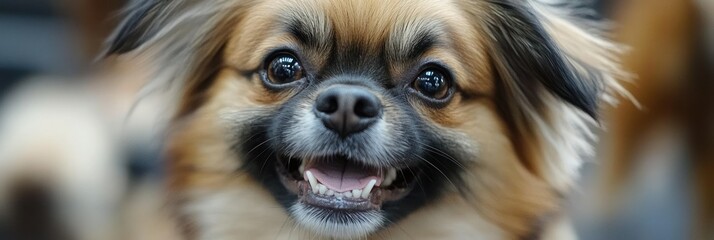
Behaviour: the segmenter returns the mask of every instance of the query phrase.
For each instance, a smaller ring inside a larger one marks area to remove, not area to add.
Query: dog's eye
[[[277,84],[284,84],[292,82],[297,80],[302,79],[304,74],[302,66],[298,60],[294,56],[287,54],[280,54],[275,57],[270,63],[267,68],[267,76],[270,82]]]
[[[437,99],[442,99],[446,98],[449,92],[450,84],[448,77],[441,70],[435,69],[428,69],[423,71],[422,71],[413,83],[412,87],[419,92],[425,96],[430,98]]]

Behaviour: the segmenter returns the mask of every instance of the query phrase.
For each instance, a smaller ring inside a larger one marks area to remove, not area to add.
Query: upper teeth
[[[383,180],[381,185],[386,187],[387,186],[391,185],[396,178],[397,177],[396,170],[395,168],[389,168],[386,173]]]
[[[383,181],[382,180],[381,186],[389,186],[393,183],[397,176],[397,170],[391,167],[386,170]],[[306,175],[305,168],[306,162],[308,161],[302,161],[301,164],[298,169],[301,175]],[[312,182],[311,185],[312,187]]]
[[[360,193],[362,193],[361,196],[363,198],[367,198],[369,196],[370,192],[376,183],[376,180],[372,179],[365,187],[363,191]]]
[[[302,161],[301,165],[299,167],[299,171],[301,175],[304,175],[305,173],[305,162],[307,161]]]
[[[313,193],[317,193],[319,189],[318,186],[319,183],[310,171],[306,171],[305,174],[306,178],[311,186]]]

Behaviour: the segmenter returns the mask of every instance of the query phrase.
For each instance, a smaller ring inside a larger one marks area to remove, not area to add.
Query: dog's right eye
[[[434,68],[430,68],[421,72],[414,82],[412,87],[418,92],[424,96],[430,99],[440,100],[447,98],[450,92],[450,81],[447,75],[443,71]]]
[[[270,82],[274,84],[286,84],[298,80],[302,79],[304,75],[304,71],[302,66],[298,59],[291,55],[287,54],[280,54],[273,58],[270,62],[266,69],[267,73],[267,77]]]

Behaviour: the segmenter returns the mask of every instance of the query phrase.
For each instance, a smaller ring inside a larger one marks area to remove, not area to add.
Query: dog
[[[574,184],[584,155],[590,154],[591,126],[597,124],[598,104],[624,92],[616,80],[624,74],[618,66],[619,46],[603,38],[597,23],[589,22],[574,5],[533,1],[499,0],[322,1],[316,0],[217,1],[153,1],[133,2],[126,17],[108,42],[105,56],[144,55],[156,62],[156,78],[147,88],[168,93],[175,104],[166,144],[169,198],[187,239],[383,238],[388,239],[566,239],[575,237],[562,210],[563,200]]]

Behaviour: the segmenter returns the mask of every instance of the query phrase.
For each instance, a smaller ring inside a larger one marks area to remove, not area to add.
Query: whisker
[[[260,159],[259,157],[268,150],[267,148],[265,149],[255,157],[250,159],[247,159],[244,164],[245,165],[252,163],[253,161],[257,161]],[[262,142],[254,147],[244,155],[248,155],[253,151],[266,143],[278,137],[272,137]],[[260,173],[262,173],[262,171],[267,161],[264,161],[262,167],[261,165]],[[272,156],[273,152],[272,151],[268,158]]]
[[[472,172],[468,170],[464,164],[460,161],[459,161],[455,158],[449,155],[445,152],[437,148],[420,141],[417,141],[417,143],[428,148],[427,151],[438,154],[439,155],[443,157],[457,165],[460,168],[467,174],[471,176],[474,176]]]
[[[449,177],[440,169],[435,165],[426,159],[422,157],[417,155],[420,159],[424,160],[425,162],[431,166],[436,170],[440,172],[452,186],[454,186],[455,189],[459,189]]]
[[[253,151],[261,146],[266,143],[277,138],[278,137],[274,137],[270,138],[253,147],[251,150],[246,153],[246,155],[248,155]]]
[[[407,168],[407,169],[414,177],[417,182],[418,183],[419,181],[418,182],[419,175],[416,174],[406,162],[407,161],[401,160]],[[421,184],[417,184],[415,184],[419,186],[422,191],[423,194],[426,195],[426,191],[425,190]]]
[[[435,153],[441,156],[447,158],[445,159],[449,160],[455,164],[459,167],[465,170],[467,170],[465,166],[459,161],[455,158],[443,151],[437,148],[427,144],[421,141],[417,141],[420,145],[428,148],[427,150],[433,153]]]
[[[262,174],[262,172],[265,166],[268,161],[263,161],[263,163],[259,172],[260,173]],[[266,159],[270,159],[274,154],[274,152],[271,152]],[[259,156],[261,156],[265,151],[265,150],[258,155]]]

